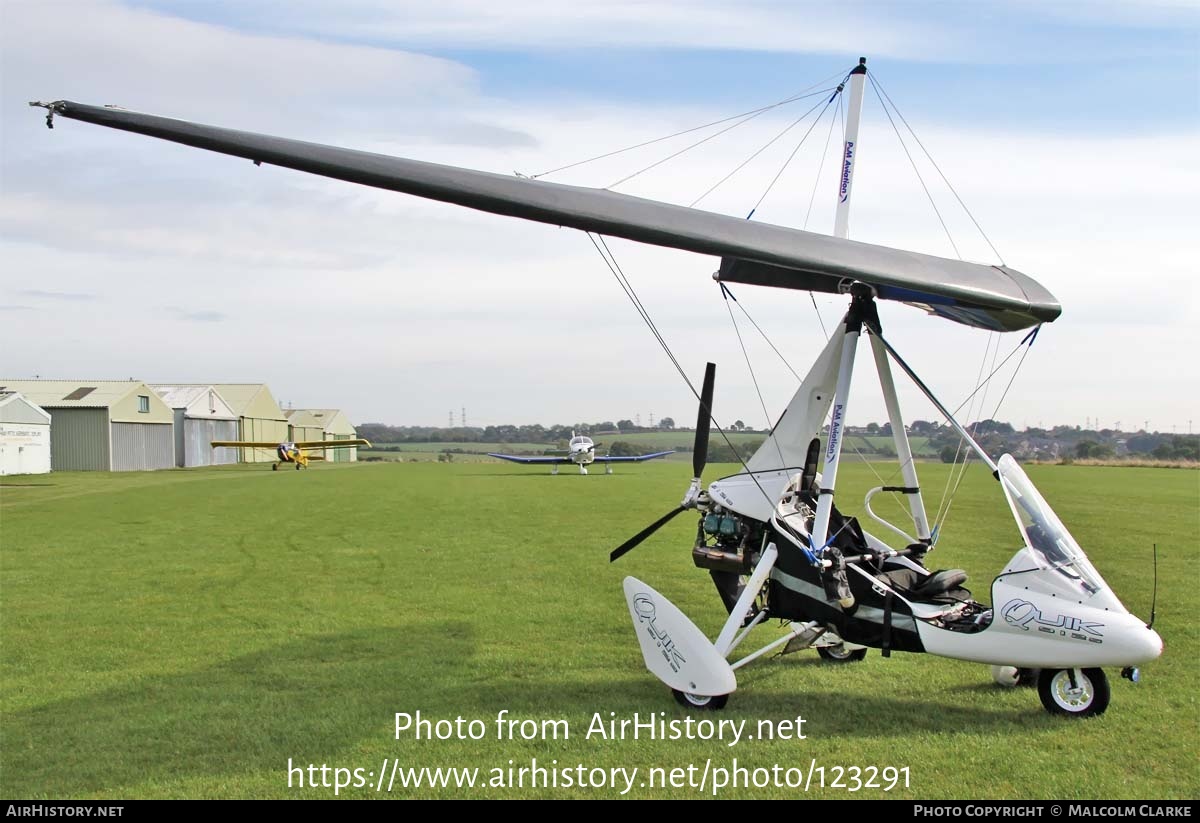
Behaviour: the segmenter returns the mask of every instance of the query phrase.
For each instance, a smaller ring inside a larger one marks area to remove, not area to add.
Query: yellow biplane
[[[278,462],[272,463],[272,470],[276,471],[284,463],[294,463],[296,469],[307,468],[310,460],[323,458],[307,456],[306,452],[353,447],[371,447],[370,442],[364,439],[351,439],[349,440],[339,440],[288,442],[213,441],[211,447],[257,448],[274,449],[278,457]]]

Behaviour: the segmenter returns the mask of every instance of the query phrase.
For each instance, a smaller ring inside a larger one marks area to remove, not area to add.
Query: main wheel
[[[273,471],[277,471],[279,467],[279,464],[273,462],[271,467]]]
[[[302,469],[302,465],[300,463],[296,463],[295,467],[297,471],[301,470]]]
[[[1106,675],[1100,668],[1086,668],[1081,670],[1059,669],[1043,669],[1039,675],[1038,684],[1039,697],[1045,709],[1052,714],[1074,717],[1088,717],[1102,714],[1110,702],[1110,689]]]
[[[830,662],[841,663],[859,662],[865,658],[867,652],[867,648],[851,649],[847,649],[844,644],[839,644],[835,646],[821,646],[817,647],[818,654],[823,659]]]
[[[1022,686],[1036,686],[1040,670],[1035,668],[1025,668],[1010,666],[1000,666],[992,665],[991,670],[992,679],[998,684],[1007,688]]]
[[[728,700],[729,694],[712,696],[698,695],[672,689],[672,693],[677,703],[689,709],[705,711],[716,711],[724,708]]]

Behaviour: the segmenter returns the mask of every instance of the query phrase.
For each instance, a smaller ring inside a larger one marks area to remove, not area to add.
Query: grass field
[[[489,768],[557,763],[602,768],[717,766],[810,766],[881,766],[909,767],[911,786],[892,790],[728,788],[720,797],[1088,798],[1193,798],[1200,797],[1197,606],[1200,472],[1037,465],[1029,472],[1130,610],[1148,618],[1152,584],[1150,544],[1159,544],[1158,623],[1167,648],[1136,686],[1110,672],[1113,704],[1103,717],[1074,722],[1045,714],[1033,690],[994,687],[986,667],[922,655],[869,656],[857,665],[823,665],[812,651],[754,664],[739,673],[739,688],[716,718],[750,722],[804,718],[806,740],[721,742],[584,739],[593,714],[687,716],[643,666],[621,592],[621,578],[632,573],[664,592],[712,636],[722,616],[708,576],[690,565],[693,518],[681,516],[617,565],[606,562],[611,547],[678,503],[691,471],[681,464],[649,463],[606,475],[547,474],[505,464],[370,463],[317,465],[308,472],[271,472],[263,465],[127,474],[59,473],[0,481],[0,794],[28,798],[331,797],[333,788],[288,788],[288,762],[380,771],[385,758],[416,766]],[[1011,520],[992,480],[976,466],[959,492],[931,565],[968,569],[977,598],[990,601],[986,585],[1014,550]],[[395,740],[394,714],[420,711],[425,719],[478,719],[487,724],[483,740]],[[395,797],[616,797],[612,788],[408,788],[393,785]],[[494,719],[503,709],[516,719],[567,720],[569,740],[496,740]],[[843,466],[838,500],[857,500],[874,479],[863,466]],[[629,797],[693,798],[697,789],[635,786]],[[946,466],[921,466],[932,509],[945,483]],[[377,797],[372,785],[341,790],[342,797]]]

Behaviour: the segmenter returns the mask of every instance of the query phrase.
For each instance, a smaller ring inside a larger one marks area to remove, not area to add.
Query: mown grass
[[[888,796],[914,798],[1193,798],[1200,794],[1196,624],[1200,475],[1170,470],[1035,466],[1030,473],[1131,611],[1149,617],[1152,542],[1159,550],[1158,624],[1167,649],[1137,686],[1112,676],[1113,703],[1104,717],[1073,722],[1046,715],[1032,690],[993,687],[986,667],[921,655],[870,656],[861,664],[830,667],[808,652],[745,668],[723,719],[806,718],[807,740],[722,742],[586,740],[583,735],[594,712],[685,717],[642,663],[621,593],[621,578],[632,573],[661,590],[711,634],[721,623],[720,609],[707,576],[690,565],[693,519],[682,515],[619,564],[606,563],[609,549],[678,502],[691,472],[678,465],[648,463],[614,474],[552,476],[505,464],[319,464],[307,472],[271,472],[261,465],[120,475],[61,473],[0,483],[0,793],[20,797],[328,797],[332,789],[288,789],[287,761],[378,770],[385,756],[418,766],[520,766],[535,758],[598,767],[741,765],[908,766],[912,785]],[[959,490],[932,564],[967,568],[979,598],[1014,549],[1009,516],[991,478],[975,467]],[[394,740],[393,713],[492,721],[503,708],[520,718],[568,720],[569,741]],[[393,797],[612,797],[613,789],[401,789]],[[877,481],[864,466],[844,466],[838,500],[852,501]],[[946,481],[946,466],[921,466],[932,510]],[[723,797],[796,797],[797,790],[752,788],[723,791]],[[879,790],[812,789],[808,797],[881,797]],[[696,797],[696,790],[634,787],[635,797]],[[341,796],[375,796],[363,787]]]

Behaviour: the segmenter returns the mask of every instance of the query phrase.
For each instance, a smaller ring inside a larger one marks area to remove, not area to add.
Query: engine
[[[695,543],[692,550],[693,561],[697,567],[708,570],[727,610],[733,609],[744,586],[741,576],[749,574],[759,559],[763,543],[764,525],[758,521],[748,518],[714,504],[704,495],[699,502],[700,516]]]

